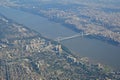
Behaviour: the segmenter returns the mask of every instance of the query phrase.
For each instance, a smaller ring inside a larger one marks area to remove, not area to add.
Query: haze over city
[[[0,0],[0,80],[120,80],[120,40],[120,0]]]

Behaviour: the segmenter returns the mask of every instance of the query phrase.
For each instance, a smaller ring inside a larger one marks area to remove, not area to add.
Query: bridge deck
[[[56,39],[54,40],[57,41],[61,41],[70,39],[78,37],[82,37],[88,34],[82,34],[84,33],[80,34],[76,34],[72,36],[64,37],[59,37]]]

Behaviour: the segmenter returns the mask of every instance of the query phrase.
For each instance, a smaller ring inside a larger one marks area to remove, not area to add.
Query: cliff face
[[[115,79],[114,75],[109,72],[106,72],[104,67],[102,65],[102,67],[96,64],[92,64],[85,58],[81,58],[77,57],[72,54],[70,54],[66,51],[62,50],[62,46],[59,44],[55,44],[52,42],[48,40],[43,37],[38,33],[23,26],[13,22],[9,20],[2,16],[0,16],[0,80],[51,80],[69,80],[67,79],[74,80],[80,80],[78,79],[85,80],[93,80],[97,79],[104,80],[111,78],[109,79]],[[61,54],[57,54],[59,53],[59,49]],[[58,46],[58,49],[56,49],[57,47],[55,46]]]

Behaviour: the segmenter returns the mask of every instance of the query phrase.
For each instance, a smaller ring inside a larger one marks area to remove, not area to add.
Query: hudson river
[[[109,65],[113,67],[118,69],[119,68],[120,70],[120,47],[115,46],[101,41],[100,40],[92,39],[81,37],[77,37],[75,38],[63,41],[61,43],[66,46],[71,50],[77,54],[81,55],[83,57],[87,57],[96,62],[99,62],[104,64]],[[72,36],[78,33],[75,32],[73,31],[72,30],[67,28],[62,25],[61,24],[50,21],[45,18],[41,17],[37,15],[32,14],[18,10],[13,9],[9,8],[6,8],[0,7],[0,13],[1,13],[7,17],[7,18],[11,19],[16,22],[20,24],[22,24],[40,33],[44,36],[48,38],[55,39],[58,37],[61,37]]]

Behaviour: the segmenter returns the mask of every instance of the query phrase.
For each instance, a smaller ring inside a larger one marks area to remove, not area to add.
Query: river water
[[[97,62],[98,62],[108,65],[117,69],[120,69],[120,47],[114,46],[107,43],[103,42],[99,40],[86,38],[82,37],[78,37],[76,38],[63,41],[62,40],[62,44],[66,46],[76,54],[78,55],[78,54],[84,57],[88,57],[93,60]],[[13,20],[18,23],[22,24],[40,33],[44,36],[48,38],[55,39],[59,37],[73,36],[73,35],[77,34],[77,33],[69,29],[58,23],[53,22],[48,20],[45,18],[41,17],[37,15],[32,14],[18,10],[12,9],[10,8],[0,7],[0,13],[1,13],[7,17],[8,18]]]

